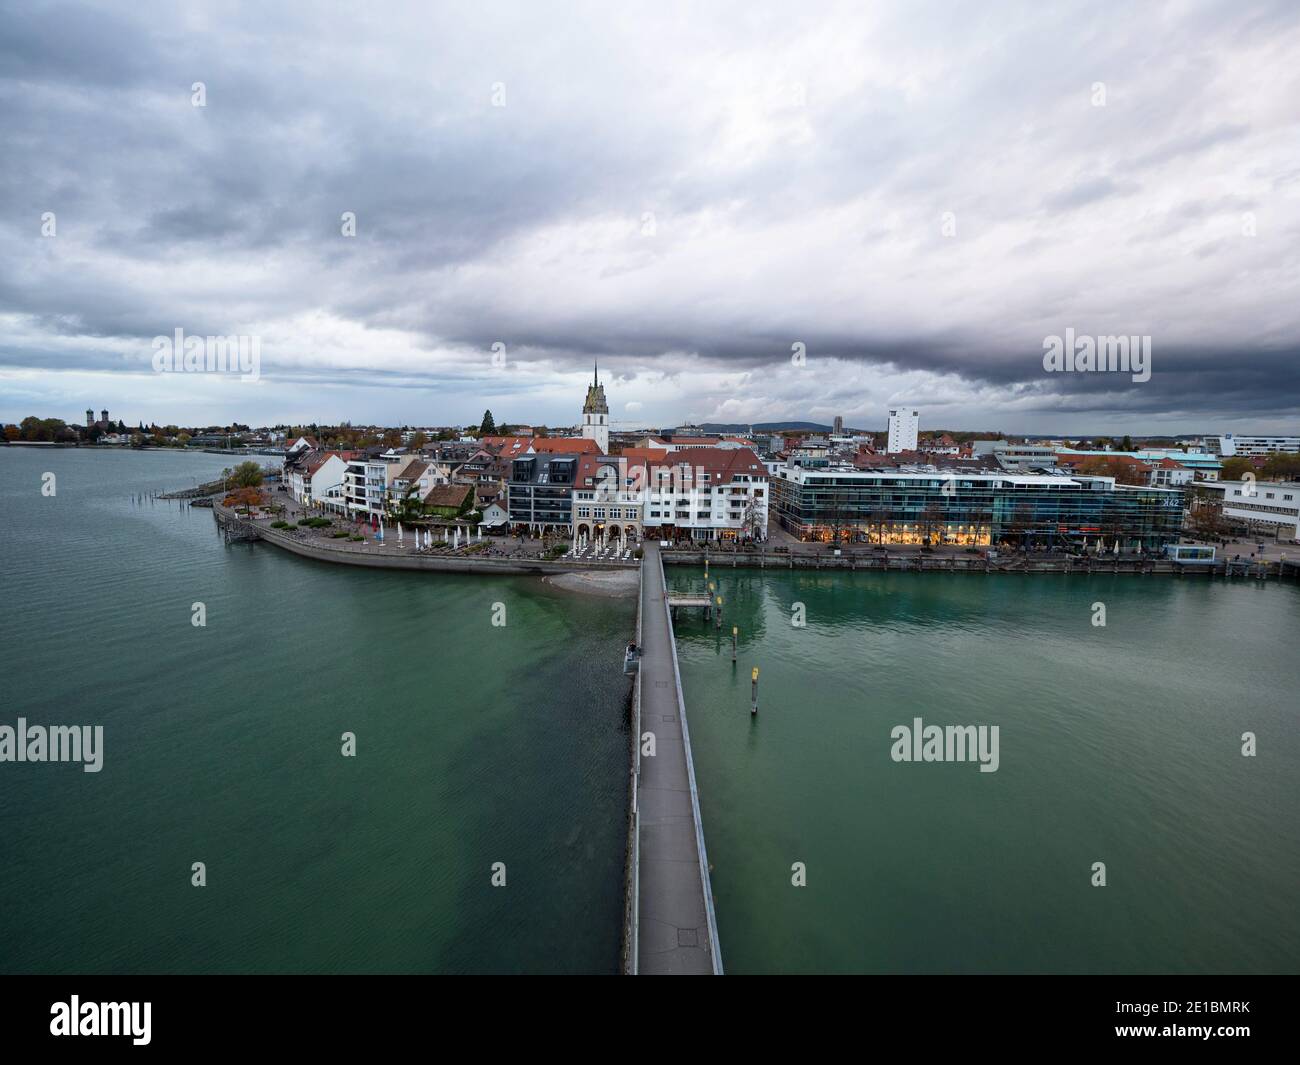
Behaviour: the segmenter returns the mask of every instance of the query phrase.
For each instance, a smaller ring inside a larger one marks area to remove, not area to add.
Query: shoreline
[[[704,552],[669,550],[662,553],[664,565],[760,570],[848,571],[1098,575],[1110,574],[1243,578],[1263,581],[1285,579],[1300,580],[1300,561],[1218,560],[1211,564],[1180,564],[1166,559],[1138,558],[1036,559],[1020,555],[992,560],[971,556],[881,555],[826,557],[820,555],[760,553],[713,554]],[[241,517],[214,501],[213,515],[229,539],[263,540],[299,556],[337,564],[413,571],[531,575],[568,580],[547,580],[554,587],[573,592],[618,597],[632,594],[620,588],[614,575],[639,571],[640,561],[574,562],[536,558],[485,558],[472,555],[399,553],[392,545],[352,547],[309,541]]]

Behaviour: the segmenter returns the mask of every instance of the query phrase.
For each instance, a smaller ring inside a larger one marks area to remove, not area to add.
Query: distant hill
[[[832,426],[806,421],[790,421],[784,422],[748,423],[706,423],[700,426],[701,430],[712,435],[747,432],[751,427],[756,432],[773,432],[781,430],[791,430],[821,432],[831,432]]]

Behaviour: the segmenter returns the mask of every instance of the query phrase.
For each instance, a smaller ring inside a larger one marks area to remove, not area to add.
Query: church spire
[[[598,367],[597,362],[594,358],[593,363],[593,382],[594,386],[599,384],[598,377]]]

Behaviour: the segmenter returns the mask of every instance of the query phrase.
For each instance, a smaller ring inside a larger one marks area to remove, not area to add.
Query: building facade
[[[887,544],[988,546],[1006,544],[1052,548],[1084,546],[1087,542],[1119,540],[1124,549],[1160,550],[1178,537],[1183,515],[1183,493],[1166,489],[1117,485],[1112,478],[1037,474],[900,471],[812,470],[787,466],[777,469],[771,484],[775,518],[785,530],[805,541],[850,541]]]
[[[631,463],[624,457],[583,455],[579,460],[577,479],[573,494],[573,535],[590,542],[601,543],[619,540],[629,544],[639,542],[643,531],[644,493],[643,488],[645,467],[643,463]]]
[[[511,528],[516,532],[536,536],[558,533],[569,536],[572,529],[573,494],[577,481],[577,473],[580,456],[576,454],[539,452],[512,459],[507,494],[507,506]]]
[[[389,490],[393,477],[400,469],[399,462],[386,460],[382,457],[352,459],[348,462],[343,484],[342,507],[349,515],[358,520],[377,521],[385,514],[390,494]]]
[[[737,540],[766,540],[769,517],[769,478],[767,468],[750,449],[683,448],[647,464],[643,522],[646,536],[662,540],[699,542]]]
[[[892,453],[917,450],[919,427],[919,410],[910,408],[889,409],[888,416],[888,429],[887,452]]]
[[[1208,442],[1212,451],[1224,457],[1266,455],[1276,453],[1300,454],[1300,436],[1242,435],[1227,433],[1220,436],[1210,438]]]
[[[1252,527],[1263,528],[1286,539],[1300,540],[1300,482],[1240,481],[1221,481],[1204,487],[1222,493],[1223,516],[1231,520]]]

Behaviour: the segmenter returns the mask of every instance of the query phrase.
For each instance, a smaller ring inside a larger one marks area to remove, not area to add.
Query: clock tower
[[[583,409],[582,437],[595,440],[602,454],[607,454],[609,445],[609,413],[603,387],[598,380],[598,368],[593,364],[593,383],[589,386]]]

